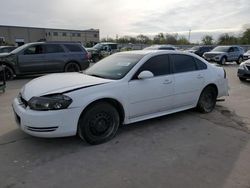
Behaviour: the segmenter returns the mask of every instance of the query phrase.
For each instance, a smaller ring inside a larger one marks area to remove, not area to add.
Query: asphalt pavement
[[[17,128],[11,106],[12,101],[22,86],[34,77],[19,78],[7,83],[6,93],[0,93],[0,188],[35,188],[45,187],[62,188],[66,187],[105,188],[137,188],[141,187],[146,188],[183,188],[223,188],[250,188],[250,82],[241,82],[237,77],[237,64],[231,63],[223,66],[226,70],[230,86],[230,96],[225,98],[225,102],[218,102],[214,111],[209,114],[201,114],[192,109],[186,111],[121,127],[116,137],[107,143],[95,146],[91,146],[82,141],[77,137],[50,139],[35,138],[24,133]]]

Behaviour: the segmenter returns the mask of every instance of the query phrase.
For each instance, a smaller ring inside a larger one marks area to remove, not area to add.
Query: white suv
[[[64,73],[52,74],[35,79],[26,84],[22,89],[18,97],[14,99],[13,106],[17,122],[22,130],[31,135],[42,137],[54,137],[71,136],[77,134],[91,144],[97,144],[102,143],[114,137],[120,124],[127,124],[160,116],[196,107],[200,111],[204,113],[210,112],[214,109],[217,98],[228,95],[228,86],[225,72],[223,68],[212,65],[196,55],[188,53],[176,51],[132,51],[118,53],[105,58],[88,69],[85,73]]]
[[[225,62],[229,62],[236,61],[238,65],[239,64],[243,61],[243,56],[244,52],[243,48],[242,48],[238,46],[218,46],[209,52],[204,53],[203,56],[207,61],[214,61],[220,64],[225,64]]]

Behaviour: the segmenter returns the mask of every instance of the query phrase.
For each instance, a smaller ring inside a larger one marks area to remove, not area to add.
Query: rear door
[[[46,44],[45,47],[45,62],[46,70],[47,72],[51,72],[62,71],[64,67],[66,60],[67,62],[67,57],[63,47],[59,44]]]
[[[173,54],[170,56],[173,68],[174,76],[174,83],[175,81],[174,90],[175,100],[174,107],[177,108],[185,107],[187,106],[194,105],[199,97],[200,93],[204,86],[204,67],[202,71],[198,66],[194,57],[192,56],[181,54]],[[203,66],[206,67],[206,65]]]
[[[129,112],[130,118],[136,118],[142,116],[151,114],[167,110],[172,108],[173,103],[174,99],[173,97],[174,87],[174,83],[173,76],[170,71],[170,64],[168,55],[158,55],[151,58],[142,65],[131,80],[128,85],[129,89],[128,91],[129,105]],[[154,77],[147,79],[139,80],[138,76],[141,72],[146,70],[152,72],[154,75]]]
[[[21,73],[40,73],[45,71],[46,69],[45,64],[44,66],[45,58],[45,52],[44,45],[42,44],[36,44],[28,47],[24,50],[22,54],[18,55],[18,59],[19,67]]]

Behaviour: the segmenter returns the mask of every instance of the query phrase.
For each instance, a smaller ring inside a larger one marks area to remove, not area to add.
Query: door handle
[[[163,84],[168,84],[172,83],[172,80],[164,80]]]

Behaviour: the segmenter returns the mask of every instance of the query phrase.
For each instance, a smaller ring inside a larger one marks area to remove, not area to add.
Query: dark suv
[[[91,48],[86,48],[86,49],[91,55],[91,60],[94,62],[96,62],[108,55],[112,54],[118,51],[118,45],[117,43],[107,42],[101,42],[103,43],[98,43],[94,46]]]
[[[15,75],[22,75],[42,73],[63,72],[77,72],[81,70],[85,69],[89,67],[88,53],[80,43],[60,42],[37,42],[35,43],[29,43],[22,46],[7,54],[0,54],[0,65],[3,64],[6,66],[5,71],[6,79],[8,80],[12,79]]]

